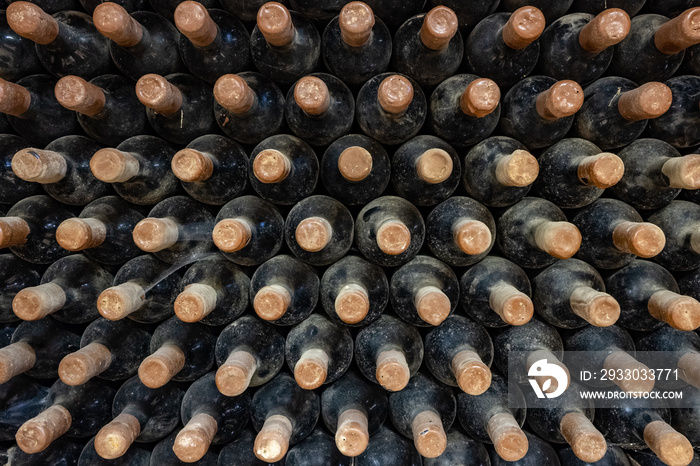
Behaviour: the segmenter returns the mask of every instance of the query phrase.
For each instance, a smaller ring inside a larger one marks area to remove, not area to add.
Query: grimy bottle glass
[[[17,177],[11,169],[11,162],[12,158],[16,152],[27,147],[32,146],[30,142],[18,136],[11,134],[0,134],[0,182],[4,188],[0,193],[0,203],[12,205],[26,198],[43,193],[43,189],[36,183],[28,182]]]
[[[652,259],[671,271],[688,271],[697,269],[700,265],[700,209],[700,205],[688,201],[674,200],[647,218],[648,221],[658,226],[663,231],[666,241],[663,250]]]

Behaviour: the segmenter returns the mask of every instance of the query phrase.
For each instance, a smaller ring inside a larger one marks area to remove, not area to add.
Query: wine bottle
[[[252,405],[251,418],[254,427],[258,432],[254,445],[254,451],[257,458],[268,463],[279,461],[285,456],[290,446],[298,443],[309,435],[315,426],[320,414],[320,406],[319,397],[312,391],[308,391],[299,387],[290,375],[282,373],[259,389],[252,398]]]
[[[502,102],[502,112],[499,124],[500,130],[504,135],[512,137],[521,142],[530,149],[537,149],[549,146],[561,139],[568,133],[574,123],[574,117],[584,103],[584,92],[580,85],[573,81],[567,80],[558,81],[553,78],[545,76],[531,76],[515,84],[506,94]]]
[[[223,396],[217,389],[214,372],[210,372],[192,383],[185,393],[181,406],[182,423],[186,426],[177,435],[173,448],[176,455],[180,460],[189,463],[198,461],[205,456],[211,445],[219,445],[228,443],[241,433],[247,424],[250,413],[251,396],[246,393],[236,397]]]
[[[648,121],[645,136],[665,141],[679,149],[687,149],[700,143],[700,134],[697,130],[697,125],[700,120],[700,109],[697,96],[700,91],[700,77],[691,75],[676,76],[663,83],[672,91],[672,102],[670,108],[662,115]]]
[[[244,315],[226,327],[219,336],[216,345],[216,361],[219,368],[216,374],[216,386],[222,394],[231,397],[239,396],[249,387],[257,387],[270,381],[281,369],[284,364],[284,338],[277,332],[273,326],[250,315]]]
[[[642,336],[635,341],[635,346],[639,351],[648,352],[664,352],[669,361],[678,369],[678,378],[696,388],[700,388],[700,373],[697,369],[697,362],[700,357],[700,336],[695,332],[684,331],[675,329],[669,326],[663,326]],[[660,380],[656,382],[661,386],[674,385],[676,381],[672,377],[670,381]]]
[[[538,160],[540,170],[539,175],[534,185],[535,192],[540,196],[552,202],[561,208],[577,208],[584,207],[592,203],[602,195],[604,190],[613,186],[620,181],[624,173],[624,162],[616,155],[608,152],[604,152],[597,146],[588,140],[577,138],[567,138],[559,141],[548,148],[538,156]]]
[[[384,466],[423,466],[424,460],[411,442],[395,432],[392,428],[385,424],[370,438],[367,448],[363,453],[354,460],[357,466],[371,466],[380,464]]]
[[[592,463],[601,466],[632,466],[626,452],[619,447],[608,444],[605,454],[597,463]],[[583,461],[576,456],[571,446],[560,449],[558,452],[559,459],[561,464],[579,466],[584,466],[591,463]],[[652,466],[650,465],[642,465],[645,466]]]
[[[435,458],[423,458],[423,466],[441,466],[464,465],[470,464],[479,465],[490,465],[488,452],[483,444],[465,435],[459,430],[453,426],[447,433],[447,445],[443,454]]]
[[[648,0],[574,0],[569,11],[576,12],[581,12],[596,15],[609,8],[619,8],[623,10],[631,17],[635,16],[642,8],[647,1]]]
[[[481,77],[492,79],[501,89],[506,89],[512,86],[532,72],[536,65],[540,51],[540,45],[538,39],[545,29],[545,17],[539,9],[533,6],[525,6],[512,13],[494,13],[481,20],[471,31],[465,41],[464,52],[464,64],[470,72]],[[496,62],[492,57],[500,57]]]
[[[325,73],[314,73],[301,78],[290,88],[287,94],[284,112],[287,124],[293,133],[308,143],[317,146],[326,146],[340,137],[348,133],[353,123],[355,111],[355,104],[353,96],[348,87],[336,76]]]
[[[182,462],[176,455],[173,449],[175,441],[177,436],[177,432],[173,432],[167,437],[156,445],[152,450],[150,466],[168,465],[169,466],[185,466],[192,463]],[[219,464],[217,455],[211,451],[208,451],[197,463],[198,466],[216,466]],[[157,0],[148,0],[152,3]]]
[[[357,335],[355,341],[355,361],[361,373],[368,379],[380,385],[389,391],[395,392],[405,389],[411,377],[417,373],[423,358],[423,344],[417,329],[392,316],[383,315],[374,322],[360,331]]]
[[[98,318],[86,327],[80,341],[80,349],[64,357],[58,367],[58,375],[66,385],[80,385],[95,377],[112,381],[124,380],[135,375],[141,362],[149,353],[149,346],[151,334],[127,320],[111,321],[104,318]]]
[[[229,74],[221,76],[215,83],[213,91],[215,100],[214,105],[214,115],[219,126],[227,136],[243,144],[256,144],[278,132],[284,120],[285,99],[283,94],[274,82],[265,76],[254,72],[243,72],[238,74]]]
[[[252,428],[248,426],[237,438],[221,449],[218,458],[218,464],[216,461],[216,456],[211,453],[214,457],[214,462],[212,466],[216,465],[231,464],[239,464],[253,466],[284,466],[284,459],[277,462],[272,463],[258,459],[255,455],[254,450],[254,444],[256,435]]]
[[[656,225],[663,231],[666,241],[664,248],[658,255],[654,257],[654,261],[671,271],[689,271],[700,267],[700,235],[696,233],[700,218],[700,205],[687,201],[675,200],[648,217],[649,222]]]
[[[64,249],[74,252],[81,251],[89,258],[103,264],[113,265],[122,264],[142,253],[133,242],[132,231],[136,224],[145,218],[140,209],[115,196],[106,196],[93,201],[85,206],[78,217],[67,219],[59,224],[55,235],[57,243]]]
[[[150,388],[156,388],[164,386],[171,380],[179,382],[190,382],[195,380],[208,372],[214,366],[214,349],[217,337],[205,326],[198,323],[185,323],[174,316],[159,325],[154,332],[150,343],[151,355],[144,359],[138,369],[138,376],[142,383]]]
[[[117,194],[127,201],[138,205],[153,205],[177,193],[180,184],[170,168],[175,149],[168,142],[153,136],[141,135],[129,138],[114,148],[101,149],[95,153],[90,161],[90,168],[94,176],[100,180],[111,184]]]
[[[666,464],[652,451],[648,450],[626,450],[628,460],[632,466],[636,466],[637,464],[640,466],[661,466]],[[696,466],[700,464],[700,458],[696,452],[692,457],[691,462],[687,466]],[[682,459],[681,463],[686,459]]]
[[[277,325],[288,326],[297,324],[307,318],[313,311],[318,301],[320,280],[312,268],[294,257],[287,255],[278,255],[265,262],[257,268],[251,279],[250,292],[250,299],[256,314],[262,319]]]
[[[29,40],[22,37],[13,31],[9,25],[4,10],[0,15],[0,33],[4,39],[0,47],[0,53],[5,58],[0,65],[0,78],[11,82],[15,82],[27,76],[38,74],[46,71],[39,61],[34,44]]]
[[[400,266],[411,260],[418,252],[423,244],[425,235],[425,226],[422,216],[416,207],[407,200],[394,196],[380,197],[369,203],[361,210],[355,222],[355,242],[361,253],[369,260],[384,267]]]
[[[318,178],[319,166],[317,156],[311,147],[305,142],[294,136],[283,134],[278,134],[269,137],[258,144],[251,153],[249,167],[249,177],[252,186],[259,196],[266,200],[275,204],[286,205],[292,205],[308,196],[314,191]]]
[[[147,74],[138,79],[136,86],[136,94],[139,100],[146,108],[146,114],[151,125],[158,135],[171,142],[181,145],[186,145],[196,138],[216,131],[217,126],[211,109],[213,105],[213,95],[208,85],[193,76],[181,73],[164,76],[156,74]]]
[[[389,29],[393,32],[397,30],[405,21],[421,12],[425,6],[426,0],[413,0],[405,1],[383,0],[367,0],[367,3],[379,18],[383,18]]]
[[[121,459],[134,442],[147,443],[158,441],[164,438],[177,426],[180,416],[180,407],[184,393],[182,389],[173,384],[158,388],[149,388],[140,381],[138,377],[131,377],[118,390],[111,405],[112,420],[101,427],[94,440],[94,447],[99,456],[105,459]]]
[[[698,401],[700,398],[700,391],[694,386],[686,386],[681,389],[682,399],[677,400],[669,400],[669,404],[673,411],[673,417],[671,425],[687,438],[692,444],[696,444],[700,438],[700,431],[698,428]],[[691,465],[696,466],[700,461],[697,452]]]
[[[214,217],[203,205],[185,196],[174,196],[161,201],[149,212],[148,217],[142,220],[133,229],[133,240],[142,251],[154,253],[159,259],[172,264],[188,257],[192,257],[208,252],[212,246],[211,234],[214,224]]]
[[[28,141],[18,136],[11,134],[0,134],[0,180],[4,189],[0,191],[0,203],[5,204],[13,204],[31,196],[40,194],[44,191],[35,183],[27,182],[15,176],[11,168],[11,163],[12,157],[18,151],[31,145]]]
[[[331,72],[342,79],[350,88],[357,88],[374,76],[385,72],[389,65],[392,53],[392,36],[383,21],[375,15],[371,7],[364,2],[354,1],[344,5],[339,15],[331,20],[323,33],[321,49],[325,66]]]
[[[223,206],[217,215],[212,235],[213,242],[227,259],[237,264],[245,266],[259,265],[276,255],[282,245],[284,232],[284,219],[274,206],[256,196],[242,196],[233,199]]]
[[[350,327],[360,327],[370,324],[381,315],[389,301],[389,284],[384,271],[380,266],[374,264],[359,256],[348,255],[327,268],[321,279],[320,286],[320,298],[322,306],[328,315],[334,322]]]
[[[104,2],[97,5],[94,10],[93,17],[94,24],[99,33],[109,39],[109,48],[112,59],[119,71],[131,80],[136,81],[143,75],[152,73],[164,76],[175,73],[182,72],[184,68],[178,48],[179,33],[171,23],[159,15],[141,8],[127,10],[121,2]]]
[[[540,38],[540,51],[537,67],[539,73],[560,80],[569,79],[584,85],[597,79],[604,74],[613,59],[614,45],[620,42],[629,34],[631,25],[630,15],[620,8],[608,8],[596,15],[585,13],[571,13],[561,17],[548,25]]]
[[[526,197],[508,209],[497,221],[497,244],[504,255],[521,266],[528,268],[541,268],[551,265],[558,259],[567,259],[573,256],[579,249],[582,237],[578,228],[572,223],[567,222],[564,213],[552,203],[543,199],[531,197]]]
[[[205,325],[216,326],[229,324],[244,312],[248,304],[248,292],[250,285],[250,278],[236,266],[220,255],[213,255],[205,258],[192,264],[184,274],[180,283],[180,293],[174,303],[174,310],[177,317],[181,320],[189,323],[200,322]]]
[[[0,422],[0,438],[4,441],[12,441],[18,429],[23,423],[39,414],[44,409],[48,395],[49,389],[25,375],[19,375],[0,385],[0,400],[3,406],[3,416]],[[386,406],[386,400],[384,400],[384,406]]]
[[[178,5],[182,2],[178,0],[148,0],[151,8],[160,16],[168,20],[169,22],[174,23],[174,14]],[[200,3],[206,8],[216,8],[219,4],[214,0],[202,0]],[[178,461],[174,457],[174,455],[169,455],[168,458],[174,461]]]
[[[493,136],[475,145],[469,150],[464,158],[463,184],[468,194],[476,200],[488,206],[495,207],[505,207],[516,203],[529,193],[532,183],[538,178],[539,168],[537,159],[529,153],[524,145],[514,139],[503,136]]]
[[[298,444],[290,448],[284,460],[286,466],[350,466],[354,464],[352,459],[344,455],[337,449],[332,437],[321,428],[317,427],[307,438]]]
[[[332,264],[343,257],[349,250],[352,245],[354,233],[354,222],[351,214],[344,205],[331,197],[320,195],[306,197],[298,203],[289,211],[285,223],[285,236],[288,247],[297,258],[309,264],[319,266]]]
[[[499,455],[497,450],[490,445],[487,446],[488,451],[491,463],[491,466],[509,466],[515,464],[519,466],[536,466],[544,464],[552,466],[561,466],[555,449],[546,441],[537,436],[525,431],[524,434],[528,442],[528,449],[524,456],[515,462],[506,461]]]
[[[327,148],[320,162],[320,176],[324,187],[331,196],[347,205],[364,205],[380,196],[389,184],[391,168],[389,156],[383,146],[367,136],[358,134],[349,134],[338,139]]]
[[[41,7],[28,2],[16,1],[9,5],[6,10],[8,24],[18,35],[34,42],[37,55],[42,65],[53,75],[59,77],[70,75],[76,75],[88,80],[113,71],[113,65],[110,57],[108,40],[97,32],[90,16],[80,12],[70,10],[58,11],[52,15],[44,11]]]
[[[109,466],[122,462],[131,466],[150,466],[151,451],[133,445],[119,458],[114,460],[110,460],[100,457],[95,448],[95,440],[93,437],[85,446],[82,450],[76,466]]]
[[[318,67],[321,51],[321,41],[319,33],[311,21],[296,11],[289,11],[283,4],[276,2],[267,2],[261,6],[257,13],[256,24],[250,39],[250,46],[253,63],[261,73],[267,76],[281,86],[289,86],[302,77],[313,71]]]
[[[417,134],[427,117],[427,103],[425,95],[417,83],[412,79],[404,75],[388,73],[383,73],[372,78],[366,82],[358,92],[355,106],[357,123],[365,134],[383,144],[394,145],[405,142]]]
[[[6,254],[0,254],[0,291],[0,323],[7,323],[19,320],[12,310],[12,302],[16,294],[23,289],[36,286],[40,284],[41,276],[40,269],[20,259],[13,254],[8,253]]]
[[[21,319],[27,321],[37,321],[51,314],[56,320],[72,324],[81,324],[90,322],[99,316],[97,309],[91,305],[103,290],[109,287],[113,281],[113,276],[98,264],[82,255],[72,255],[60,259],[49,266],[44,273],[39,285],[22,289],[15,296],[12,303],[14,313]]]

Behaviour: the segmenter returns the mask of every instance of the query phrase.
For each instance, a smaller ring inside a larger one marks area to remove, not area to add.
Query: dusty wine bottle
[[[20,259],[13,254],[9,253],[0,255],[0,323],[7,323],[14,322],[19,320],[12,310],[12,302],[16,294],[22,289],[36,286],[40,284],[41,276],[40,269]]]
[[[332,437],[321,427],[317,426],[309,436],[298,444],[290,448],[284,459],[286,466],[349,466],[353,464],[353,460],[343,454],[337,449]]]
[[[43,189],[36,183],[28,182],[21,179],[15,176],[11,168],[11,162],[12,158],[16,152],[32,145],[28,141],[18,136],[11,134],[0,134],[0,182],[4,188],[0,192],[0,203],[12,205],[26,198],[43,193]]]
[[[385,423],[370,439],[366,450],[359,456],[354,459],[356,466],[371,466],[379,464],[386,466],[420,466],[424,464],[424,460],[418,452],[412,442],[398,434]]]
[[[235,439],[226,446],[222,448],[218,456],[218,464],[216,455],[209,453],[215,458],[211,466],[219,464],[243,464],[251,466],[284,466],[284,459],[274,462],[262,461],[255,456],[254,449],[254,445],[256,434],[252,427],[248,427]],[[233,0],[228,0],[227,3],[233,3]]]
[[[556,450],[552,447],[550,443],[529,432],[523,432],[528,444],[527,453],[514,463],[519,466],[538,466],[544,464],[554,466],[561,466],[557,454]],[[513,462],[503,459],[492,445],[487,445],[491,466],[510,466]]]
[[[25,375],[19,375],[0,385],[0,400],[4,407],[4,414],[3,418],[0,422],[0,438],[4,441],[12,441],[18,429],[23,423],[39,414],[45,407],[48,396],[49,389]],[[386,400],[384,400],[384,406],[386,406]]]
[[[182,462],[176,455],[173,449],[178,432],[174,432],[156,445],[152,450],[150,466],[165,465],[170,465],[185,466],[192,463]],[[196,464],[199,466],[218,466],[218,459],[216,454],[208,450],[204,457],[199,460]],[[156,0],[151,0],[149,1],[153,2]]]
[[[697,230],[700,225],[700,206],[689,201],[673,200],[665,207],[648,217],[648,221],[656,225],[663,231],[666,241],[664,249],[652,259],[670,271],[689,271],[700,267],[700,235]]]
[[[669,326],[663,326],[644,335],[635,341],[635,346],[638,351],[647,352],[666,352],[670,357],[670,361],[678,370],[678,378],[696,388],[700,385],[700,373],[697,369],[697,362],[700,357],[700,336],[695,332],[691,332],[675,329]],[[676,381],[672,377],[670,381],[660,380],[656,383],[661,386],[674,386]]]
[[[33,42],[15,33],[9,26],[4,10],[0,15],[0,33],[4,39],[0,47],[0,53],[5,58],[0,65],[0,78],[11,82],[15,82],[27,76],[39,74],[45,71],[38,59],[35,47]]]
[[[698,95],[700,91],[700,77],[692,75],[676,76],[663,83],[672,91],[672,102],[669,109],[661,116],[648,120],[645,136],[662,140],[669,143],[678,149],[687,149],[700,143],[700,132],[696,129],[700,119],[700,107],[698,103]]]
[[[605,454],[596,464],[600,466],[632,466],[626,452],[619,447],[608,444]],[[587,464],[576,456],[571,446],[566,447],[561,449],[558,452],[559,459],[561,464],[580,466]],[[641,466],[651,466],[644,463],[640,463]],[[656,458],[656,455],[651,454]]]
[[[150,466],[151,452],[138,446],[132,445],[119,459],[113,460],[109,460],[101,457],[95,449],[95,440],[93,437],[83,448],[77,461],[77,466],[111,466],[116,461],[121,461],[132,466]]]

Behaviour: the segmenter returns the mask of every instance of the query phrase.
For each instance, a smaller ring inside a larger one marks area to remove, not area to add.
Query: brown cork
[[[124,455],[140,434],[141,430],[141,426],[139,420],[131,414],[121,413],[101,429],[95,437],[94,443],[94,447],[99,456],[108,460],[119,458]]]
[[[135,89],[137,97],[142,104],[160,114],[166,116],[173,115],[179,111],[182,105],[182,94],[179,88],[167,81],[167,79],[157,74],[148,74],[141,77],[137,82]]]
[[[170,218],[145,218],[135,226],[132,234],[134,242],[140,249],[146,252],[157,252],[171,247],[177,243],[179,235],[179,228],[177,223]]]
[[[431,325],[437,326],[441,324],[449,315],[451,311],[451,304],[449,299],[442,290],[433,286],[426,286],[419,289],[416,293],[414,299],[414,303],[418,314],[421,319]]]
[[[498,182],[503,186],[520,187],[525,187],[531,185],[536,179],[539,173],[539,165],[536,158],[527,151],[519,149],[512,153],[502,157],[498,160],[495,171],[495,175]]]
[[[700,43],[700,8],[697,7],[686,10],[678,16],[670,20],[658,28],[654,36],[654,41],[657,49],[664,54],[671,55],[678,53],[691,46]]]
[[[5,80],[0,78],[0,112],[14,116],[20,116],[26,112],[29,108],[31,103],[31,94],[27,89],[22,86]]]
[[[249,386],[251,380],[257,369],[257,362],[254,356],[245,351],[233,351],[222,366],[217,370],[215,380],[218,389],[223,395],[231,397],[241,395]]]
[[[700,388],[700,353],[694,351],[690,351],[680,357],[677,366],[679,370],[679,374],[680,378],[696,388]]]
[[[627,373],[632,373],[635,369],[641,373],[648,373],[649,369],[646,365],[642,364],[629,354],[623,351],[615,351],[608,355],[604,361],[604,370],[615,370],[630,371]],[[653,390],[654,386],[654,380],[650,379],[646,380],[623,379],[615,379],[614,382],[619,388],[625,392],[632,393],[636,392],[647,393]]]
[[[174,13],[174,21],[177,29],[197,47],[206,47],[212,44],[218,35],[218,27],[209,14],[206,8],[200,3],[195,1],[187,0],[178,5]]]
[[[338,161],[338,169],[341,175],[347,180],[353,182],[358,182],[364,180],[371,172],[373,165],[373,161],[372,156],[369,151],[362,147],[358,146],[351,146],[344,150],[340,155]]]
[[[31,369],[36,364],[36,355],[32,346],[25,342],[22,341],[0,348],[0,384],[4,383],[10,380],[14,377]]]
[[[411,374],[404,353],[399,350],[383,350],[378,356],[376,362],[376,370],[375,377],[379,384],[387,390],[393,392],[399,391],[406,387],[409,381]]]
[[[614,228],[612,237],[614,245],[619,251],[635,255],[644,258],[650,258],[655,256],[663,250],[666,241],[664,233],[659,227],[652,223],[642,222],[621,222]]]
[[[693,461],[694,453],[692,445],[686,437],[674,429],[664,421],[653,421],[646,425],[643,433],[644,441],[663,463],[670,466],[687,466]]]
[[[298,225],[295,231],[295,239],[298,245],[304,250],[308,252],[318,252],[324,249],[330,241],[333,233],[333,230],[330,224],[326,219],[319,217],[309,217],[301,221]]]
[[[213,241],[217,248],[224,252],[230,253],[235,252],[245,247],[249,242],[251,238],[251,228],[249,224],[245,219],[237,218],[225,219],[217,223],[213,229],[212,236]]]
[[[330,358],[324,350],[317,348],[312,348],[305,351],[295,365],[294,370],[294,376],[297,383],[300,387],[306,390],[312,390],[318,388],[324,384],[327,378],[329,362]]]
[[[253,306],[256,313],[261,319],[268,321],[275,321],[282,317],[286,312],[291,302],[292,294],[286,287],[274,284],[262,287],[256,294],[253,301]]]
[[[26,221],[19,217],[0,217],[0,248],[19,246],[25,244],[27,237],[30,233],[30,228]]]
[[[573,313],[582,318],[592,325],[599,327],[607,327],[614,324],[619,318],[621,311],[619,303],[610,295],[604,292],[598,291],[590,287],[585,286],[574,289],[570,296],[569,302]]]
[[[131,17],[129,13],[119,4],[111,2],[105,2],[97,5],[93,13],[93,22],[99,33],[113,41],[118,45],[122,47],[132,47],[138,45],[143,36],[143,29],[140,23]]]
[[[372,9],[365,3],[358,1],[354,1],[345,5],[342,9],[339,16],[339,26],[342,40],[350,47],[360,47],[366,44],[370,37],[375,23],[375,18]]]
[[[531,43],[538,39],[544,30],[545,26],[545,18],[542,12],[537,8],[533,6],[524,6],[512,13],[508,21],[504,26],[502,30],[502,37],[505,44],[512,49],[521,50],[527,47]]]
[[[674,188],[678,188],[692,190],[700,189],[700,154],[691,154],[680,157],[674,157],[670,158],[663,164],[662,173],[668,178],[669,187]]]
[[[366,414],[356,409],[347,409],[340,414],[338,421],[335,437],[335,442],[338,449],[343,455],[350,457],[356,457],[363,453],[367,448],[369,439],[368,424],[368,420]]]
[[[535,229],[534,236],[536,246],[541,250],[558,259],[567,259],[573,256],[579,250],[582,239],[581,233],[575,225],[571,223],[562,221],[558,222],[544,221]]]
[[[596,429],[592,423],[583,413],[572,411],[563,416],[560,423],[560,430],[563,437],[571,447],[575,455],[582,461],[588,463],[594,463],[601,460],[607,451],[607,444],[604,436]]]
[[[21,319],[27,321],[34,321],[39,320],[61,309],[65,305],[66,299],[66,295],[63,289],[55,283],[49,282],[38,286],[25,288],[19,291],[13,299],[12,304],[13,312]]]
[[[498,413],[491,417],[487,424],[487,432],[497,454],[506,461],[517,461],[526,455],[528,450],[529,444],[528,440],[517,421],[510,413]]]
[[[344,286],[340,291],[337,296],[334,303],[335,312],[342,321],[347,324],[355,324],[361,322],[368,314],[370,306],[369,296],[367,291],[363,286],[355,284],[350,284]]]
[[[650,313],[654,318],[665,322],[678,330],[691,331],[700,327],[700,302],[691,297],[678,294],[668,290],[662,290],[654,293],[649,300],[647,306]]]
[[[416,415],[412,422],[412,432],[415,446],[417,450],[423,457],[430,458],[435,458],[443,454],[447,446],[447,437],[439,414],[426,410]]]
[[[305,76],[298,81],[294,88],[294,99],[298,107],[307,114],[314,116],[319,116],[326,112],[330,106],[331,100],[330,94],[327,86],[324,81],[317,77],[313,76]]]
[[[589,156],[582,159],[578,166],[577,171],[578,178],[581,183],[586,186],[594,186],[600,189],[605,189],[616,185],[621,179],[624,173],[624,163],[617,155],[610,153],[600,153],[600,154]]]
[[[611,8],[603,11],[581,29],[579,36],[579,43],[584,50],[594,54],[598,54],[622,41],[630,32],[631,24],[631,20],[628,14],[624,10],[617,8]]]
[[[106,100],[104,92],[98,87],[77,76],[65,76],[56,83],[54,90],[55,96],[60,105],[70,110],[89,116],[94,116],[103,111]]]
[[[526,360],[526,369],[528,373],[530,369],[536,362],[545,359],[549,365],[550,364],[558,366],[566,373],[566,385],[565,390],[569,385],[571,380],[571,376],[567,366],[563,363],[549,350],[536,350],[531,352],[530,352]],[[552,393],[558,390],[559,386],[558,381],[555,377],[545,376],[534,376],[534,378],[536,383],[544,393]]]
[[[154,353],[144,359],[139,366],[138,373],[139,378],[143,384],[150,388],[158,388],[163,386],[169,382],[183,367],[185,362],[185,354],[181,348],[173,344],[165,344]]]
[[[285,6],[277,2],[267,2],[259,10],[257,16],[257,27],[264,37],[267,43],[273,46],[282,47],[290,44],[294,38],[295,30],[290,12]]]
[[[110,350],[105,346],[96,342],[92,342],[75,352],[67,355],[61,361],[59,365],[58,372],[59,377],[65,384],[73,386],[81,385],[100,374],[110,367],[112,356]]]
[[[273,149],[265,149],[257,154],[253,162],[253,173],[257,180],[264,184],[273,183],[278,183],[286,179],[290,172],[292,164],[288,156],[277,150]]]
[[[49,44],[55,40],[59,33],[59,26],[57,21],[50,15],[45,12],[38,6],[29,2],[21,1],[9,3],[6,9],[6,13],[7,21],[12,30],[23,37],[41,45],[45,45]]]
[[[64,157],[60,153],[52,151],[32,148],[19,150],[13,157],[11,164],[13,172],[20,178],[26,181],[35,182],[46,184],[55,183],[63,179],[67,172],[67,163]]]
[[[102,221],[92,218],[74,218],[63,221],[56,230],[56,240],[61,247],[70,251],[79,251],[97,247],[103,244],[106,238],[107,230],[106,226]]]
[[[530,297],[513,286],[506,283],[502,282],[497,284],[490,289],[489,304],[491,309],[499,315],[503,321],[510,325],[518,326],[523,325],[531,320],[534,313],[534,307]]]
[[[212,176],[214,169],[214,163],[210,154],[201,152],[194,149],[186,148],[177,152],[173,157],[171,164],[171,168],[176,177],[182,181],[187,182],[200,182],[205,181]]]
[[[405,112],[413,100],[414,92],[411,82],[405,77],[401,75],[391,75],[383,80],[379,86],[377,97],[380,105],[384,111],[392,115],[399,115]]]
[[[222,107],[235,114],[244,114],[250,111],[256,103],[256,96],[254,91],[250,88],[245,80],[236,74],[227,74],[220,77],[216,82],[213,89],[215,99]]]
[[[451,368],[460,389],[470,395],[476,396],[482,394],[490,387],[492,376],[490,369],[481,359],[478,354],[470,350],[462,350],[455,355],[451,362]]]
[[[438,184],[444,182],[451,176],[453,169],[453,162],[449,153],[442,149],[434,148],[427,150],[418,157],[416,161],[416,170],[419,178],[426,183],[431,184]]]
[[[254,444],[254,453],[259,460],[269,463],[274,463],[280,461],[286,454],[288,450],[293,428],[292,424],[286,416],[280,415],[273,415],[266,419],[262,428],[256,437]]]
[[[453,238],[456,244],[463,253],[470,255],[477,255],[485,253],[491,245],[493,237],[490,230],[486,224],[477,220],[472,220],[464,219],[458,221],[453,227]]]
[[[211,313],[216,308],[217,300],[217,293],[215,289],[209,285],[197,283],[186,285],[186,288],[179,294],[174,303],[174,310],[176,315],[180,320],[190,323],[198,322]]]
[[[109,183],[125,182],[137,176],[140,169],[139,160],[130,153],[111,148],[105,148],[97,151],[90,160],[90,168],[94,176],[101,181]]]
[[[20,449],[26,453],[31,454],[40,452],[44,450],[53,442],[69,430],[72,423],[72,417],[69,411],[63,406],[56,404],[45,410],[35,417],[25,422],[18,430],[15,436],[16,442]]]
[[[200,413],[191,418],[185,427],[179,432],[174,441],[173,450],[176,456],[182,461],[188,463],[193,463],[198,461],[205,456],[218,430],[218,423],[213,417],[205,413]]]
[[[540,93],[536,99],[536,111],[544,120],[553,121],[562,118],[573,116],[582,106],[584,99],[584,95],[583,90],[580,85],[573,81],[569,80],[563,80],[555,83],[546,91]]]
[[[105,289],[99,296],[97,302],[97,307],[100,314],[107,319],[115,321],[126,317],[141,308],[145,302],[145,290],[139,285],[133,282],[127,282]]]
[[[501,94],[500,89],[494,81],[486,78],[477,78],[469,84],[460,98],[460,108],[462,112],[469,116],[476,118],[480,118],[491,114],[499,105]]]
[[[664,84],[659,82],[650,82],[628,91],[622,93],[618,100],[618,110],[621,116],[627,120],[632,121],[637,121],[659,117],[668,111],[672,103],[672,92],[670,88]]]
[[[381,251],[386,254],[394,256],[402,253],[407,250],[410,245],[411,239],[411,234],[409,229],[403,222],[396,220],[389,220],[381,224],[376,234],[376,242]]]
[[[457,16],[453,10],[445,6],[440,5],[431,9],[425,16],[420,32],[421,43],[431,50],[441,50],[446,48],[459,29],[459,22]]]

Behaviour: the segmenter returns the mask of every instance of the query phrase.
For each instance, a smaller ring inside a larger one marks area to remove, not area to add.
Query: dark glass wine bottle
[[[619,447],[608,444],[606,454],[597,462],[592,464],[599,466],[632,466],[626,452]],[[565,465],[580,466],[585,466],[590,464],[579,459],[575,454],[571,446],[560,449],[558,452],[560,463]],[[641,466],[650,466],[652,465],[641,464]]]
[[[274,462],[262,461],[255,456],[254,449],[254,444],[256,435],[252,427],[248,427],[235,439],[226,446],[222,448],[218,456],[218,463],[214,462],[212,465],[238,464],[252,466],[284,466],[284,459]],[[215,461],[217,457],[212,453],[208,453],[214,456]],[[234,3],[230,0],[227,0],[231,3]]]
[[[350,466],[354,464],[353,459],[344,455],[337,449],[332,437],[321,427],[317,427],[307,438],[291,448],[289,450],[284,459],[286,466]]]
[[[77,462],[77,466],[112,466],[116,464],[127,464],[130,466],[150,466],[151,451],[132,444],[132,445],[120,458],[113,460],[102,458],[95,449],[95,440],[93,437],[84,447]]]
[[[504,460],[499,454],[490,444],[487,448],[492,466],[510,466],[514,464],[520,466],[539,466],[545,464],[552,466],[561,466],[556,451],[550,443],[529,432],[523,431],[524,435],[528,442],[528,449],[524,456],[518,460],[513,462]]]
[[[675,329],[666,325],[651,332],[646,333],[635,341],[635,346],[638,351],[645,352],[666,352],[669,363],[668,367],[679,370],[676,381],[672,376],[668,381],[661,379],[656,382],[660,386],[674,386],[678,383],[685,385],[684,381],[696,388],[700,388],[700,372],[697,368],[700,357],[700,336],[695,332],[691,332]],[[650,355],[652,361],[655,355]],[[684,400],[684,404],[688,405]]]
[[[652,259],[670,271],[690,271],[700,267],[700,235],[697,231],[700,224],[700,205],[688,201],[674,200],[665,207],[657,211],[649,217],[648,221],[656,225],[663,231],[666,241],[664,249]]]
[[[43,191],[39,185],[35,183],[25,181],[17,177],[12,170],[11,165],[12,158],[16,152],[32,145],[28,141],[18,136],[11,134],[0,134],[0,182],[4,188],[0,192],[0,203],[5,204],[13,204],[31,196],[41,194]]]
[[[23,289],[36,286],[40,284],[41,276],[40,269],[20,259],[13,254],[0,254],[0,323],[7,323],[19,320],[12,310],[12,302],[16,294]]]
[[[0,65],[0,78],[11,82],[15,82],[27,76],[38,74],[46,71],[39,61],[34,44],[29,40],[22,37],[13,31],[8,24],[7,17],[3,10],[0,14],[0,34],[3,38],[3,42],[0,45],[0,53],[4,58]]]
[[[382,18],[390,30],[394,32],[406,21],[410,18],[420,13],[424,8],[427,0],[367,0],[367,4],[371,7],[377,17]]]
[[[173,449],[177,434],[177,432],[173,432],[167,437],[156,445],[152,450],[150,466],[159,466],[163,465],[172,466],[186,466],[191,463],[182,462],[176,455]],[[199,466],[218,466],[219,463],[217,455],[212,451],[208,451],[196,464]],[[157,0],[148,0],[153,3]]]
[[[632,466],[640,465],[638,466],[662,466],[666,464],[651,450],[626,450],[627,459]],[[696,466],[700,465],[700,458],[696,452],[692,457],[691,462],[687,466]],[[682,465],[686,458],[679,460]]]
[[[418,452],[412,442],[395,432],[392,428],[385,424],[370,438],[367,448],[363,453],[354,460],[356,466],[372,466],[381,464],[383,466],[423,466],[424,460]]]
[[[700,92],[700,77],[693,75],[686,75],[682,76],[676,76],[663,83],[672,91],[672,102],[670,107],[663,115],[649,120],[645,131],[645,136],[665,141],[679,149],[686,149],[700,144],[700,133],[697,128],[700,121],[700,107],[698,103],[698,96]]]
[[[19,375],[0,385],[0,401],[3,406],[3,415],[0,421],[0,438],[4,441],[12,441],[18,429],[23,423],[39,414],[45,407],[48,396],[49,389],[25,375]],[[386,400],[384,400],[384,406],[386,406]]]

